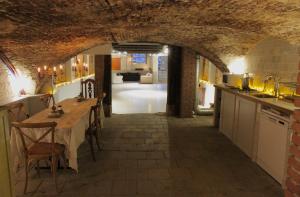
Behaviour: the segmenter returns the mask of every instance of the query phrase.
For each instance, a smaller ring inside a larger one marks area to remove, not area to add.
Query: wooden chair
[[[19,102],[20,103],[15,103],[7,106],[8,108],[8,113],[10,122],[19,122],[24,120],[28,118],[29,118],[29,113],[28,115],[25,111],[25,108],[23,103]]]
[[[87,99],[88,98],[96,98],[95,88],[96,84],[95,80],[93,79],[87,79],[83,81],[82,79],[81,84],[81,93],[83,97]]]
[[[42,101],[46,108],[49,108],[50,106],[50,104],[55,105],[55,101],[53,95],[51,94],[45,94],[41,96],[40,95],[40,100]]]
[[[55,184],[56,190],[57,192],[58,190],[56,175],[57,165],[59,158],[62,158],[65,163],[65,158],[64,154],[65,148],[62,144],[55,143],[54,136],[55,128],[57,124],[56,122],[31,123],[24,123],[12,122],[12,126],[16,128],[21,138],[22,144],[24,149],[25,169],[25,180],[24,195],[27,191],[28,179],[28,173],[32,163],[36,161],[38,174],[39,174],[39,161],[42,160],[49,162],[49,158],[51,158],[51,170]],[[41,134],[39,138],[35,139],[26,134],[25,129],[36,129],[37,132],[40,129]],[[45,138],[49,135],[51,135],[51,142],[45,142]]]
[[[101,150],[99,140],[98,131],[100,130],[99,113],[100,110],[98,109],[100,108],[98,104],[96,105],[91,107],[89,115],[89,126],[87,130],[86,131],[86,136],[89,142],[91,150],[92,157],[94,161],[96,161],[94,149],[93,138],[95,138],[96,144],[98,148],[98,150]]]
[[[103,106],[103,99],[105,98],[106,94],[107,93],[103,93],[103,97],[101,98],[98,97],[97,101],[97,105],[99,106],[97,111],[98,121],[100,132],[101,134],[101,130],[103,127],[104,121],[102,117],[106,116],[104,115]]]

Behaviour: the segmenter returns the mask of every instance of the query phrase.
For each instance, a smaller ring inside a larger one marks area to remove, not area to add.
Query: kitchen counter
[[[299,107],[295,107],[294,103],[285,101],[277,98],[259,98],[254,96],[253,93],[246,92],[244,91],[240,91],[236,89],[233,89],[225,85],[221,84],[219,85],[215,85],[216,88],[221,89],[239,96],[255,101],[260,103],[264,105],[269,105],[269,106],[279,110],[282,110],[286,112],[291,113],[295,110],[298,109],[300,109]]]

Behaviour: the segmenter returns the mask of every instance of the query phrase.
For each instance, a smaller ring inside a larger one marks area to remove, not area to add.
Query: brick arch
[[[143,40],[127,39],[131,42],[146,42],[159,43],[164,45],[168,45],[177,46],[185,48],[189,48],[193,50],[200,55],[206,58],[214,64],[218,68],[223,72],[228,72],[228,69],[226,64],[215,54],[204,48],[200,46],[192,47],[189,46],[184,44],[178,43],[175,45],[171,42],[159,40]],[[103,42],[105,43],[97,44],[93,44],[85,49],[82,49],[71,54],[65,57],[54,63],[56,64],[60,64],[58,63],[64,62],[80,53],[93,48],[99,46],[106,44],[111,44],[111,42]],[[119,42],[123,42],[125,41],[121,41]]]
[[[1,10],[0,17],[0,45],[5,53],[14,60],[26,65],[39,64],[53,64],[62,61],[75,54],[96,44],[111,42],[147,40],[148,41],[163,42],[174,45],[188,47],[193,49],[209,59],[222,70],[226,72],[226,67],[222,60],[228,56],[236,56],[245,55],[249,49],[256,45],[261,40],[270,36],[277,37],[295,44],[300,44],[300,32],[298,12],[300,6],[294,1],[271,0],[263,1],[244,1],[228,0],[225,5],[223,0],[209,1],[197,1],[193,0],[175,1],[146,0],[142,1],[131,0],[117,1],[113,0],[97,1],[64,0],[47,3],[43,1],[36,1],[28,2],[13,0],[7,0],[0,3]]]

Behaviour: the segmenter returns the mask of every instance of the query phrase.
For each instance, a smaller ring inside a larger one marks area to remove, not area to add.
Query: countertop
[[[294,103],[285,101],[277,98],[258,98],[252,95],[251,93],[243,91],[239,91],[235,89],[233,89],[223,84],[218,84],[220,85],[215,85],[215,87],[232,93],[245,98],[258,102],[264,105],[268,105],[272,107],[276,108],[280,110],[283,110],[287,112],[291,113],[295,110],[300,108],[295,106]]]

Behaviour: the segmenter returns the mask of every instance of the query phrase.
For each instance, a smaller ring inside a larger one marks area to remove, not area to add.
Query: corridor
[[[83,144],[79,150],[79,170],[78,175],[69,170],[60,170],[58,180],[63,192],[58,196],[129,196],[170,196],[191,197],[195,196],[212,197],[278,197],[283,196],[283,192],[279,184],[263,171],[226,138],[215,129],[211,127],[212,121],[211,117],[202,117],[182,119],[155,114],[135,114],[133,115],[114,115],[105,121],[105,128],[102,133],[102,142],[104,147],[102,152],[97,152],[97,162],[92,161],[88,144]],[[48,170],[43,170],[41,178],[37,178],[35,170],[32,170],[29,186],[31,192],[26,196],[55,196],[53,183]],[[19,176],[17,183],[18,197],[22,194],[24,177]]]

